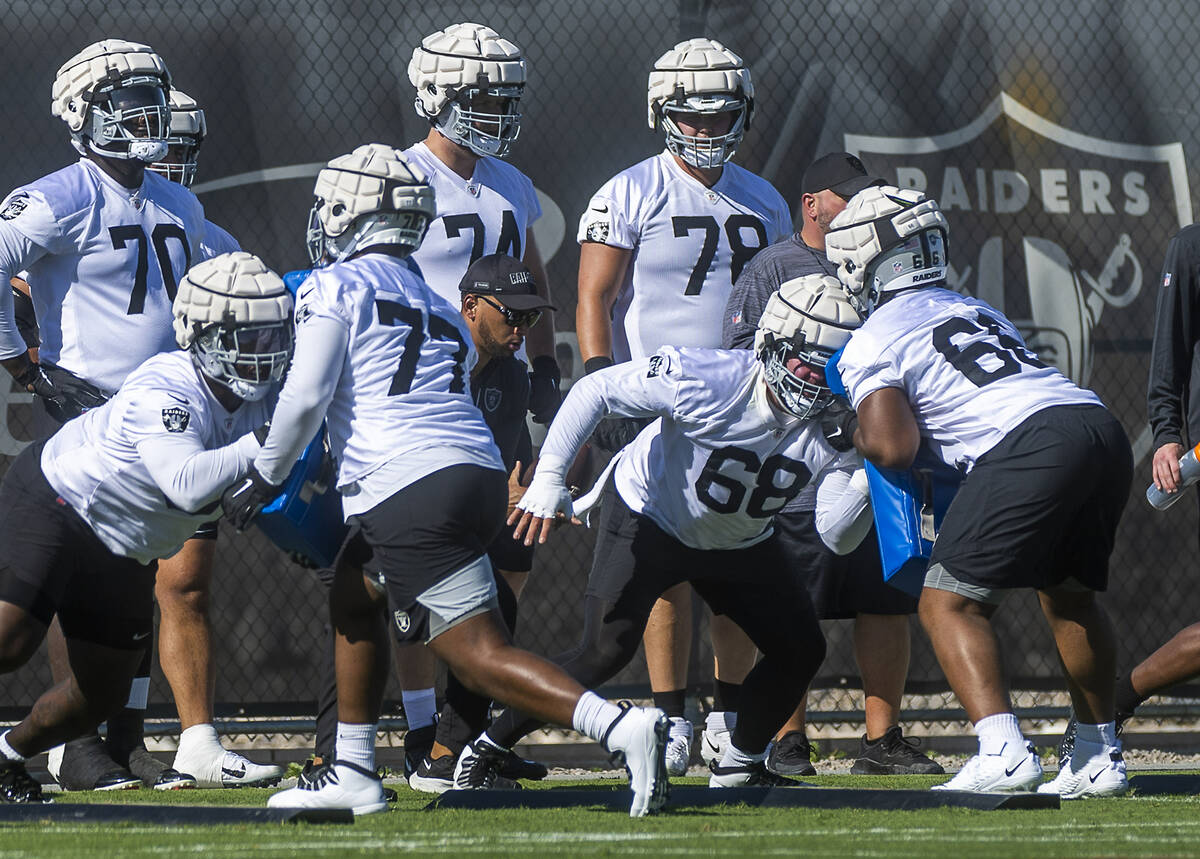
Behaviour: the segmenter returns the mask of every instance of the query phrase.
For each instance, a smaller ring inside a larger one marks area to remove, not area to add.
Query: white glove
[[[555,519],[557,513],[563,513],[568,520],[573,517],[573,500],[568,489],[560,475],[545,473],[539,470],[535,475],[530,485],[517,505],[518,509],[529,513],[536,518]]]

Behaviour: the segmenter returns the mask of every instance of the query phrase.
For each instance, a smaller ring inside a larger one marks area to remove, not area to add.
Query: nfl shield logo
[[[178,407],[169,407],[162,409],[162,418],[165,429],[169,432],[174,433],[181,433],[185,431],[190,421],[190,414],[186,409]]]

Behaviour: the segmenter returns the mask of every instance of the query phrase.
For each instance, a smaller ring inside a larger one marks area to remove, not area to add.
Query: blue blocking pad
[[[349,530],[343,520],[340,495],[333,486],[335,471],[326,451],[325,432],[323,427],[309,444],[284,482],[280,494],[258,514],[255,521],[258,526],[276,546],[285,552],[302,555],[320,567],[331,567]]]
[[[919,598],[935,537],[962,481],[962,475],[942,462],[922,446],[912,467],[907,472],[879,468],[868,462],[866,468],[885,581],[890,585]]]

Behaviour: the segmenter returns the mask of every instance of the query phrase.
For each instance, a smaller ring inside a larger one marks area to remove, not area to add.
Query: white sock
[[[975,723],[974,727],[979,739],[980,754],[999,754],[1007,743],[1009,751],[1024,750],[1025,738],[1021,731],[1015,714],[1008,712],[986,717]]]
[[[204,723],[187,728],[181,734],[176,757],[190,757],[194,755],[202,755],[208,757],[223,755],[224,751],[214,726],[210,723]]]
[[[0,754],[9,760],[21,762],[25,762],[26,758],[15,751],[8,742],[7,738],[10,731],[6,731],[0,735]]]
[[[352,763],[373,772],[375,768],[375,746],[378,723],[346,723],[338,721],[335,744],[335,759]]]
[[[724,767],[741,767],[750,766],[766,759],[766,752],[755,754],[748,753],[739,749],[731,742],[728,746],[721,760],[719,766]]]
[[[590,691],[585,691],[578,701],[571,720],[574,729],[600,743],[610,727],[621,715],[621,709],[617,706]]]
[[[406,717],[409,730],[419,729],[433,724],[436,712],[436,702],[435,689],[431,688],[416,690],[401,690],[403,712]]]
[[[736,725],[737,719],[737,715],[736,711],[711,711],[706,718],[706,725],[705,730],[711,732],[725,732],[732,733]]]
[[[1119,743],[1116,733],[1116,725],[1115,721],[1108,722],[1094,725],[1082,723],[1077,723],[1077,744],[1081,742],[1109,747],[1117,747]]]

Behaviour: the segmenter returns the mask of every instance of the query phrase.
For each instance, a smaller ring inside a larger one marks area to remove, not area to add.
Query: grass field
[[[422,811],[429,797],[400,786],[399,800],[391,812],[362,818],[353,825],[268,824],[228,826],[151,826],[143,824],[74,824],[46,823],[0,824],[0,857],[234,856],[279,857],[384,855],[402,852],[419,855],[761,855],[921,857],[1195,856],[1200,853],[1200,798],[1193,796],[1128,797],[1065,803],[1060,810],[978,812],[959,809],[899,811],[673,807],[652,819],[631,820],[622,813],[597,809],[467,811],[451,810]],[[73,794],[57,798],[58,803],[151,803],[263,805],[271,790],[128,792],[121,794]],[[938,777],[877,778],[854,776],[823,776],[809,781],[831,787],[929,787]],[[702,784],[702,779],[683,779],[680,783]],[[590,784],[611,787],[612,780]]]

